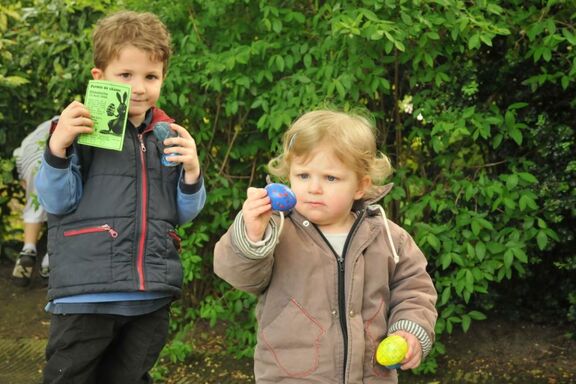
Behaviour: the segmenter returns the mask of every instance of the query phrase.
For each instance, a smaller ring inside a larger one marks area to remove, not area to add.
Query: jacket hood
[[[394,185],[393,183],[389,183],[384,185],[375,187],[376,194],[372,197],[367,199],[362,199],[355,202],[352,209],[355,211],[361,210],[380,201],[382,199],[390,192]]]

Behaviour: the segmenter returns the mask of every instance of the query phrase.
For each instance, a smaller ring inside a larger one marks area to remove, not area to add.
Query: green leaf
[[[485,243],[480,241],[476,244],[475,249],[475,254],[479,261],[483,261],[486,254],[486,245],[484,244]]]
[[[441,265],[443,270],[447,269],[450,265],[452,260],[451,253],[441,254],[440,259]]]
[[[489,1],[486,8],[488,12],[495,14],[500,15],[504,12],[503,8],[496,4]]]
[[[524,194],[520,197],[519,202],[519,206],[521,211],[527,210],[525,208],[529,208],[535,211],[538,207],[534,199],[530,196],[526,194]]]
[[[516,174],[511,174],[506,177],[506,186],[508,190],[512,190],[517,186],[519,178],[518,177]]]
[[[491,222],[483,218],[480,217],[476,219],[480,224],[483,228],[490,230],[494,230],[494,227]]]
[[[427,236],[427,241],[430,246],[437,252],[439,252],[441,247],[441,245],[440,241],[434,234],[430,233]]]
[[[467,332],[470,326],[471,322],[471,318],[467,315],[463,315],[462,318],[462,328],[463,332]]]
[[[518,128],[514,127],[508,131],[510,137],[515,141],[517,145],[521,145],[523,137],[521,132]]]
[[[285,67],[285,62],[282,56],[278,55],[275,58],[275,62],[277,67],[280,72],[283,72]]]
[[[504,251],[506,248],[503,244],[496,242],[488,242],[486,245],[487,248],[490,253],[494,255],[497,254],[504,252]]]
[[[474,235],[478,236],[480,232],[482,227],[478,220],[475,218],[474,218],[471,223],[471,228]]]
[[[335,87],[335,88],[341,98],[345,98],[346,94],[346,91],[339,79],[335,79],[333,80]]]
[[[406,50],[405,46],[401,41],[397,40],[395,40],[394,43],[394,45],[399,51],[404,52]]]
[[[516,208],[516,204],[515,201],[510,198],[506,197],[502,199],[502,200],[505,206],[510,209],[513,210]]]
[[[522,249],[518,248],[512,248],[512,250],[515,255],[516,259],[523,263],[527,263],[528,262],[528,258],[526,254]]]
[[[0,86],[2,85],[12,87],[16,87],[24,85],[29,83],[31,82],[27,79],[23,77],[19,76],[9,76],[5,77],[0,74]]]
[[[480,35],[480,38],[483,43],[491,47],[492,47],[492,35],[486,34],[484,34],[484,33]]]
[[[440,305],[443,305],[447,303],[449,299],[451,294],[451,290],[450,287],[446,287],[442,292],[441,296]]]
[[[468,242],[466,242],[465,245],[467,252],[467,256],[470,258],[474,258],[475,256],[475,250],[473,246]]]
[[[537,183],[538,180],[537,180],[535,176],[534,177],[531,173],[525,172],[518,172],[517,174],[520,178],[521,179],[531,184]]]
[[[243,305],[241,300],[236,300],[234,303],[234,311],[237,313],[241,313],[243,310]]]
[[[277,33],[280,33],[282,30],[282,24],[281,20],[278,19],[274,19],[272,22],[272,30]]]
[[[468,48],[471,50],[480,47],[480,34],[478,33],[473,35],[472,36],[468,41]]]
[[[308,53],[304,55],[304,64],[306,68],[310,68],[312,64],[312,56]]]
[[[484,320],[487,318],[486,315],[481,312],[475,310],[468,312],[468,314],[473,320]]]
[[[511,249],[508,249],[504,254],[504,265],[506,270],[510,269],[514,259],[514,255]]]
[[[537,235],[536,238],[539,250],[545,250],[548,243],[548,236],[547,236],[545,231],[544,230],[540,230]]]
[[[496,134],[493,141],[492,142],[492,147],[495,149],[499,148],[504,138],[504,137],[501,133],[497,133],[499,134]]]

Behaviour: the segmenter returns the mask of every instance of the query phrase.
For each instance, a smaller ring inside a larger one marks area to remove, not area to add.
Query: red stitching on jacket
[[[375,339],[370,332],[369,329],[373,321],[378,315],[382,309],[384,305],[384,299],[382,298],[378,307],[378,308],[372,317],[365,322],[365,330],[368,340],[370,341],[372,353],[371,354],[371,363],[373,374],[378,377],[387,377],[390,375],[383,374],[385,373],[378,369],[378,365],[375,361],[375,356],[377,347],[377,343]]]
[[[315,353],[316,357],[312,367],[306,371],[298,372],[292,372],[282,365],[274,349],[267,340],[262,329],[261,333],[260,331],[262,339],[272,354],[278,366],[284,373],[290,377],[298,378],[305,377],[318,369],[319,363],[319,354],[320,345],[319,341],[320,337],[324,335],[326,331],[318,321],[310,315],[296,302],[294,298],[290,298],[290,302],[294,305],[311,321],[318,326],[321,331],[314,341]]]

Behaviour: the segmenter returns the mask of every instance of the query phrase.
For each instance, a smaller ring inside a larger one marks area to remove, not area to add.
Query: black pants
[[[84,314],[72,315],[52,315],[49,339],[46,351],[47,364],[44,370],[44,384],[127,384],[153,383],[148,372],[153,366],[167,340],[169,324],[169,305],[147,315],[132,316]]]

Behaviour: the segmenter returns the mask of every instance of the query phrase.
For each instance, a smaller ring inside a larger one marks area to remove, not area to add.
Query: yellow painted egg
[[[391,335],[380,342],[376,352],[376,359],[378,363],[391,369],[396,369],[400,367],[400,362],[403,361],[408,350],[408,344],[404,338],[398,335]]]

